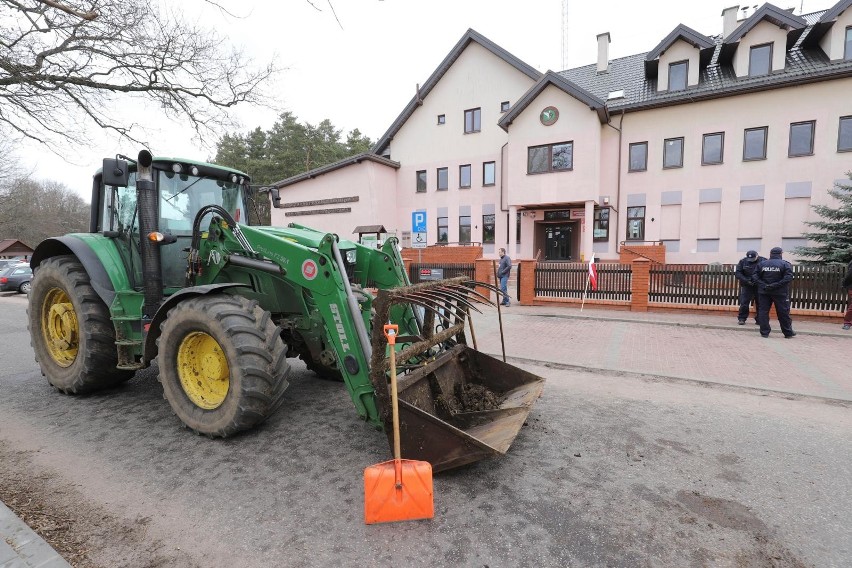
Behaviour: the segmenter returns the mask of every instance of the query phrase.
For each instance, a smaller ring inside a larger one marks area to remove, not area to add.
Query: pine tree
[[[806,264],[846,264],[852,261],[852,184],[836,183],[833,189],[828,190],[829,194],[839,202],[839,207],[833,207],[826,205],[813,205],[812,209],[823,219],[815,221],[807,221],[806,224],[818,230],[818,232],[806,233],[802,236],[818,244],[814,246],[797,247],[793,253],[808,259],[802,262]],[[852,183],[852,170],[846,173]]]

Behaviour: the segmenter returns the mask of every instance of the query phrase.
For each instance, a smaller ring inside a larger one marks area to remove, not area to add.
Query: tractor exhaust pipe
[[[144,284],[144,303],[142,311],[142,319],[143,329],[147,330],[147,326],[155,315],[163,299],[163,280],[159,245],[148,238],[149,233],[158,231],[159,202],[155,184],[152,175],[152,154],[146,150],[141,150],[138,155],[137,168],[137,203],[139,215],[142,267],[142,272]]]

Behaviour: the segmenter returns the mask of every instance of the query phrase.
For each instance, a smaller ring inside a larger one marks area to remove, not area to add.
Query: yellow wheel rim
[[[48,292],[42,305],[41,316],[41,329],[44,342],[51,357],[55,363],[64,368],[71,366],[77,356],[79,345],[79,327],[77,317],[70,299],[65,290],[54,288]]]
[[[183,338],[178,348],[177,355],[177,371],[182,388],[188,397],[196,406],[208,410],[218,408],[224,401],[227,395],[230,383],[228,362],[221,347],[213,337],[203,332],[192,332]]]

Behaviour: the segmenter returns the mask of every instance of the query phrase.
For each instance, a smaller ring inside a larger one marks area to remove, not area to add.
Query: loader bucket
[[[428,461],[435,472],[454,468],[486,458],[506,453],[523,425],[535,401],[543,391],[544,379],[460,344],[445,352],[434,361],[398,379],[401,443],[402,455],[409,459]]]
[[[535,401],[542,392],[544,379],[494,358],[468,346],[464,331],[471,312],[495,303],[476,290],[499,291],[492,285],[461,277],[379,291],[374,308],[370,379],[374,388],[376,404],[392,445],[391,402],[388,392],[389,362],[380,327],[390,320],[407,322],[400,328],[395,359],[401,370],[397,376],[402,457],[407,459],[428,461],[435,472],[462,466],[485,458],[505,454],[521,429]]]

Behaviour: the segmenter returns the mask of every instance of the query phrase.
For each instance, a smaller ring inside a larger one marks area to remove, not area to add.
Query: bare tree
[[[2,135],[2,131],[0,131],[0,208],[3,204],[3,196],[8,192],[8,188],[12,181],[21,178],[24,174],[14,150],[14,145],[13,140]]]
[[[257,67],[239,51],[226,48],[227,43],[212,30],[187,22],[180,13],[158,7],[159,3],[148,0],[0,0],[0,125],[20,135],[57,149],[63,144],[85,142],[87,129],[92,126],[108,129],[139,143],[141,117],[129,122],[119,114],[119,101],[141,99],[156,102],[161,112],[170,118],[186,120],[201,138],[235,126],[229,118],[228,108],[243,102],[258,103],[264,100],[262,85],[277,71],[272,64]]]
[[[27,177],[12,180],[0,190],[0,239],[13,238],[19,239],[31,246],[35,246],[45,238],[75,232],[88,231],[89,206],[82,198],[63,184],[53,181],[37,181]]]

